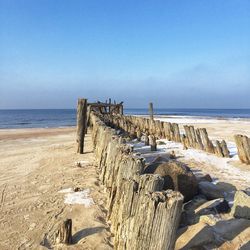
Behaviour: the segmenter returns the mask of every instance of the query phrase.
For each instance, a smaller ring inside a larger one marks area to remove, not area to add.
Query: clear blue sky
[[[13,0],[0,0],[0,108],[74,108],[78,97],[86,97],[91,100],[112,98],[125,101],[126,107],[147,107],[148,101],[153,101],[156,107],[175,108],[188,107],[205,108],[250,108],[250,0],[244,0],[130,0]]]

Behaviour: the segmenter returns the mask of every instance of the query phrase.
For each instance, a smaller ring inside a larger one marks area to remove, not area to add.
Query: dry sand
[[[44,249],[42,245],[49,246],[48,242],[54,234],[60,222],[69,217],[73,220],[73,246],[62,248],[77,249],[111,249],[110,242],[111,235],[105,220],[105,210],[103,206],[105,202],[105,196],[103,188],[99,186],[98,177],[94,163],[91,139],[89,133],[86,138],[86,153],[82,155],[76,154],[75,128],[57,128],[55,129],[28,129],[0,130],[0,207],[1,211],[0,224],[0,249]],[[249,187],[250,179],[245,181],[239,177],[235,178],[228,168],[226,171],[218,171],[218,166],[224,162],[205,160],[180,157],[183,161],[187,162],[195,172],[209,173],[214,178],[222,182],[231,184],[240,189]],[[197,123],[193,121],[184,124],[193,124],[197,127],[206,127],[210,136],[216,138],[222,138],[232,142],[234,133],[241,133],[250,136],[250,122],[230,122],[221,120],[217,122]],[[94,204],[89,207],[82,205],[69,205],[64,203],[64,194],[57,192],[63,189],[79,187],[85,190],[90,188],[90,198],[94,199]],[[235,160],[231,163],[236,169],[250,174],[250,167]],[[85,161],[82,168],[76,167],[75,161]],[[180,150],[179,154],[186,154]]]
[[[74,245],[67,248],[72,249],[110,249],[109,242],[110,233],[105,222],[105,212],[103,208],[104,200],[105,196],[99,186],[98,177],[94,163],[91,139],[89,133],[86,138],[86,153],[83,155],[76,154],[75,133],[75,128],[65,128],[61,129],[30,129],[0,130],[0,195],[1,199],[0,208],[1,212],[0,223],[0,249],[43,249],[42,245],[49,246],[48,242],[54,234],[60,222],[67,218],[73,219],[73,237]],[[77,204],[71,205],[64,203],[64,193],[57,193],[63,189],[77,187],[84,189],[90,189],[90,196],[94,199],[94,204],[89,207]],[[75,161],[85,161],[81,169],[75,165]]]

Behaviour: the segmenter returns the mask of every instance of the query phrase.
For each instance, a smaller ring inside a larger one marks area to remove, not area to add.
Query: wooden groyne
[[[107,218],[110,223],[111,230],[114,236],[114,248],[119,250],[123,249],[140,250],[149,249],[174,249],[176,237],[176,231],[178,227],[181,214],[183,201],[189,201],[197,192],[197,182],[190,170],[179,164],[176,160],[172,161],[168,159],[167,165],[162,164],[161,168],[171,169],[178,181],[179,175],[185,175],[185,182],[181,182],[179,188],[179,183],[172,177],[173,187],[167,185],[164,175],[151,174],[155,172],[146,171],[145,159],[138,154],[133,153],[133,148],[125,142],[125,138],[135,139],[136,138],[140,141],[144,141],[145,145],[150,145],[152,152],[157,150],[156,139],[165,139],[183,144],[184,149],[192,148],[204,151],[222,157],[230,157],[230,153],[227,146],[226,142],[217,140],[213,143],[209,137],[206,128],[195,128],[192,126],[184,125],[184,132],[182,135],[178,123],[173,123],[154,120],[153,113],[153,104],[150,105],[150,118],[123,115],[123,103],[115,104],[110,103],[95,103],[87,104],[87,108],[77,110],[85,110],[85,120],[78,116],[78,119],[82,119],[84,128],[78,130],[83,134],[77,136],[78,142],[85,142],[79,138],[85,134],[87,123],[92,129],[92,138],[96,160],[99,171],[100,180],[104,187],[107,193],[107,202],[106,207],[108,212]],[[239,159],[246,164],[250,164],[250,141],[248,137],[236,134],[235,139],[238,150]],[[158,164],[158,162],[154,162],[150,164]],[[186,194],[185,190],[191,192]]]
[[[227,144],[224,140],[215,140],[214,144],[209,137],[206,128],[195,128],[191,125],[183,125],[185,133],[183,134],[180,133],[179,125],[176,123],[165,122],[157,120],[134,116],[126,116],[117,114],[119,115],[106,115],[106,119],[108,119],[110,124],[118,129],[121,129],[126,132],[132,137],[140,139],[143,134],[146,138],[146,143],[148,138],[152,137],[156,139],[165,139],[183,144],[184,149],[192,148],[205,151],[209,153],[217,155],[219,157],[224,157],[228,158],[231,157]],[[241,162],[246,164],[250,164],[250,140],[247,136],[241,135],[234,135],[235,140],[239,158]]]
[[[142,175],[145,165],[145,160],[142,158],[133,154],[131,147],[124,143],[122,137],[117,135],[117,131],[109,126],[110,120],[106,119],[102,115],[92,112],[90,116],[92,129],[92,135],[97,163],[100,171],[100,180],[105,187],[108,195],[107,209],[108,207],[108,218],[111,223],[111,230],[114,234],[114,249],[129,249],[133,250],[144,249],[173,249],[175,243],[177,230],[182,209],[183,197],[180,193],[172,190],[163,191],[163,179],[158,175],[146,174]]]
[[[209,153],[215,154],[220,157],[230,157],[229,151],[226,143],[224,140],[220,141],[216,140],[216,145],[214,145],[208,136],[207,130],[204,128],[198,128],[196,129],[192,126],[184,125],[185,134],[180,133],[179,125],[177,123],[163,122],[158,120],[154,120],[142,117],[130,116],[121,116],[117,115],[107,117],[116,128],[122,129],[130,135],[136,137],[137,134],[144,134],[156,137],[158,139],[165,139],[183,144],[184,149],[193,148],[205,151]],[[139,131],[136,135],[135,131]]]
[[[143,134],[146,138],[146,142],[149,142],[149,138],[158,139],[164,138],[170,141],[179,142],[183,144],[184,149],[193,148],[206,151],[206,152],[214,154],[220,157],[231,157],[225,140],[220,141],[216,139],[215,144],[211,141],[205,128],[195,128],[192,126],[184,125],[184,134],[180,133],[179,125],[177,123],[163,122],[158,120],[154,120],[153,113],[153,105],[151,102],[149,106],[150,119],[133,116],[123,116],[123,102],[116,104],[117,103],[112,104],[111,101],[104,103],[99,102],[95,103],[87,103],[86,99],[78,99],[77,126],[77,132],[78,152],[83,153],[84,135],[83,131],[87,131],[86,127],[89,119],[89,115],[92,110],[102,114],[112,116],[108,118],[110,122],[112,120],[113,125],[129,133],[130,136],[140,139]],[[242,163],[250,164],[250,138],[243,135],[234,135],[239,158]],[[151,149],[155,149],[154,145]]]

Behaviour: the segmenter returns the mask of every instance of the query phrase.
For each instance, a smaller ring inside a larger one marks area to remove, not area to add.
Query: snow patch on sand
[[[159,120],[165,122],[177,123],[182,124],[214,124],[223,123],[226,121],[230,123],[240,123],[249,124],[250,122],[250,120],[246,118],[222,118],[214,117],[196,116],[164,116],[156,115],[155,118],[155,120]]]
[[[68,188],[66,189],[60,190],[59,193],[66,193],[64,203],[72,205],[73,204],[78,204],[86,206],[84,207],[89,207],[94,204],[94,203],[93,199],[89,196],[90,191],[89,189],[81,190],[83,191],[74,192],[72,188]]]
[[[180,143],[178,143],[164,139],[160,139],[166,144],[162,145],[157,145],[157,151],[160,153],[164,152],[168,153],[174,150],[180,154],[184,159],[189,160],[195,160],[195,162],[200,163],[208,164],[213,167],[215,171],[220,173],[221,175],[226,177],[231,176],[234,180],[241,181],[245,181],[250,182],[250,171],[245,171],[238,168],[232,165],[231,162],[239,161],[237,154],[237,149],[234,142],[228,142],[228,147],[232,158],[222,158],[212,154],[209,154],[203,151],[195,149],[191,149],[183,150],[183,145]],[[134,151],[142,154],[154,154],[150,151],[150,147],[142,145],[142,143],[133,144],[134,148]]]

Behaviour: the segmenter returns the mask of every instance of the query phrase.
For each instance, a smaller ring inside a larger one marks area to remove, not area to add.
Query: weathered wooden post
[[[250,164],[250,138],[246,137],[248,136],[240,135],[239,134],[234,136],[238,152],[238,156],[242,163]]]
[[[112,102],[110,97],[109,99],[109,104],[108,111],[110,115],[111,113],[111,106]]]
[[[66,220],[62,222],[57,232],[56,233],[55,238],[55,242],[58,244],[62,243],[63,244],[72,244],[72,220],[70,219],[66,219]]]
[[[153,120],[154,119],[153,114],[153,104],[151,101],[149,104],[149,111],[150,119]]]
[[[147,131],[145,134],[145,138],[144,142],[147,147],[149,144],[149,137]]]
[[[151,147],[151,151],[157,151],[157,146],[156,139],[154,135],[150,135],[149,138],[149,143]]]
[[[77,139],[78,147],[77,152],[81,154],[83,154],[84,148],[84,137],[86,132],[87,122],[87,99],[80,99],[79,97],[78,101],[77,112]]]
[[[123,115],[123,103],[122,101],[119,105],[119,114],[122,115]]]

